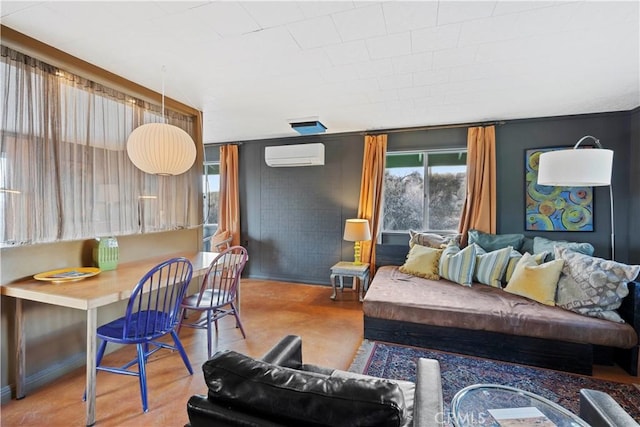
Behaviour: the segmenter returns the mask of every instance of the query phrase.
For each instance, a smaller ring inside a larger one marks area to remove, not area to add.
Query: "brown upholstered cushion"
[[[632,326],[581,315],[559,307],[547,306],[507,292],[501,289],[475,283],[470,287],[460,286],[444,279],[437,281],[420,278],[399,272],[398,267],[384,266],[378,269],[364,299],[363,310],[365,316],[375,318],[427,324],[437,326],[479,330],[581,343],[587,343],[625,348],[630,348],[638,344],[638,336]]]

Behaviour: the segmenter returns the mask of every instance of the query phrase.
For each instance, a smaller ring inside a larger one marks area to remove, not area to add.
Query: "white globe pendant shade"
[[[187,132],[175,126],[163,123],[148,123],[136,128],[129,136],[127,143],[127,154],[136,167],[149,174],[162,175],[179,175],[189,170],[194,163],[196,156],[196,150],[195,143]]]

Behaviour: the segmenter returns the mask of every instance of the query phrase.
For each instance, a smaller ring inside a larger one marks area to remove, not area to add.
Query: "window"
[[[110,88],[64,71],[4,46],[0,46],[0,71],[5,78],[0,88],[0,99],[4,108],[0,112],[0,247],[92,238],[98,236],[115,236],[196,227],[200,222],[195,209],[200,191],[198,171],[194,169],[182,175],[168,177],[145,174],[132,164],[126,153],[126,139],[133,129],[141,124],[165,120],[192,134],[196,116],[173,111],[163,112],[160,108]]]
[[[219,162],[211,162],[204,165],[203,184],[203,189],[204,201],[203,205],[204,211],[203,216],[205,220],[203,232],[203,238],[207,244],[207,238],[214,234],[218,227],[219,203],[220,173],[220,167]]]
[[[457,230],[466,194],[466,150],[456,150],[454,151],[418,151],[387,154],[384,185],[383,220],[383,231],[406,231],[410,230],[431,231],[453,231]]]

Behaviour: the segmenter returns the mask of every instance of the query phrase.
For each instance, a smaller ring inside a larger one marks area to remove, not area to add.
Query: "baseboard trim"
[[[249,274],[242,277],[248,279],[265,280],[285,282],[296,284],[309,285],[313,285],[332,286],[328,281],[309,280],[300,278],[288,278],[271,276],[259,274]],[[326,277],[329,277],[330,272],[328,272]]]
[[[80,353],[55,364],[45,369],[27,377],[25,381],[25,392],[27,396],[30,392],[39,388],[76,369],[80,368],[86,364],[86,357],[84,353]],[[9,402],[15,393],[15,384],[2,387],[0,396],[2,405]],[[81,400],[83,390],[78,390],[78,399]]]

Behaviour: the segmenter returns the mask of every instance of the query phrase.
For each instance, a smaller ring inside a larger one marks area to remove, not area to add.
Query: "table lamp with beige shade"
[[[362,265],[361,258],[361,242],[371,240],[371,236],[368,219],[348,219],[346,220],[343,240],[354,242],[354,265]]]

